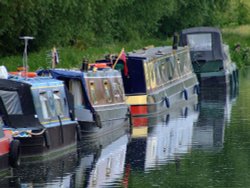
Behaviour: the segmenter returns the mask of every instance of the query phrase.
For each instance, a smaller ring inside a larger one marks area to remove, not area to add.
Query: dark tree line
[[[44,0],[40,1],[34,0],[0,0],[0,54],[3,55],[11,53],[20,52],[20,46],[22,45],[19,40],[19,36],[26,35],[34,36],[36,39],[33,43],[32,49],[38,50],[39,48],[54,45],[62,45],[60,46],[74,45],[83,48],[94,45],[102,45],[106,43],[111,43],[115,41],[126,41],[146,38],[149,37],[160,37],[174,34],[172,33],[186,27],[206,25],[220,26],[234,22],[237,24],[243,20],[238,18],[244,16],[248,10],[239,13],[232,16],[230,11],[234,12],[231,1],[225,0],[194,0],[190,1],[184,0],[92,0]]]

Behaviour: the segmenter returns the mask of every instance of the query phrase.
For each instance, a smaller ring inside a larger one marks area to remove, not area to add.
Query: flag
[[[128,72],[127,59],[126,54],[124,50],[124,48],[123,48],[117,58],[113,66],[114,69],[116,65],[118,61],[118,60],[122,60],[124,65],[123,72],[124,70],[124,75],[127,76],[128,76]]]
[[[120,58],[123,62],[124,66],[124,75],[127,76],[128,76],[128,72],[127,59],[126,54],[123,48],[122,51]]]
[[[59,62],[59,56],[56,48],[54,47],[52,50],[52,66],[54,69],[55,65],[57,65]]]

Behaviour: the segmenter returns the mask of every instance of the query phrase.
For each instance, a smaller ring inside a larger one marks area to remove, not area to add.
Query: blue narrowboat
[[[62,81],[46,77],[39,77],[29,78],[9,75],[7,79],[0,79],[0,112],[2,116],[4,125],[3,129],[11,132],[14,139],[20,141],[20,154],[21,158],[28,158],[30,159],[40,157],[46,158],[48,154],[57,152],[58,154],[76,146],[77,127],[78,125],[74,118],[73,110],[71,108],[71,98]]]
[[[124,87],[123,84],[121,74],[120,72],[109,67],[102,69],[94,69],[92,70],[88,69],[88,65],[86,64],[84,69],[80,70],[53,69],[48,70],[53,78],[64,81],[67,87],[74,97],[74,111],[82,133],[82,138],[87,139],[93,139],[104,135],[116,130],[124,127],[128,127],[130,121],[129,114],[129,108],[125,101]],[[37,74],[41,74],[41,72]]]

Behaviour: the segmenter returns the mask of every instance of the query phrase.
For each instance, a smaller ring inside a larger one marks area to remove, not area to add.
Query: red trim
[[[10,131],[4,131],[5,136],[4,137],[0,139],[0,156],[5,155],[3,154],[8,154],[10,149],[10,143],[12,139],[12,138],[11,134],[12,135]]]
[[[134,115],[147,115],[148,114],[148,110],[146,105],[139,105],[133,106],[133,105],[129,108],[131,108],[131,114]]]
[[[146,117],[135,117],[137,118],[132,118],[132,125],[136,127],[141,126],[148,126],[148,118]]]

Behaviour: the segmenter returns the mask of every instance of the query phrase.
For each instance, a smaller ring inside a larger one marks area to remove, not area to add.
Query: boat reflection
[[[124,167],[126,154],[127,144],[130,138],[127,129],[121,129],[111,133],[101,138],[90,140],[83,140],[80,144],[78,150],[73,152],[46,162],[26,163],[21,164],[20,168],[13,170],[12,175],[10,175],[3,180],[0,180],[0,187],[18,187],[22,188],[39,187],[51,188],[82,187],[99,187],[114,184],[118,181],[121,182],[123,177]]]
[[[129,135],[126,129],[121,129],[108,135],[104,135],[102,138],[93,140],[86,140],[81,143],[81,147],[80,152],[82,155],[79,166],[76,171],[76,175],[77,183],[76,187],[91,187],[114,186],[118,182],[120,182],[123,176],[125,160],[127,147],[127,143],[129,142]]]
[[[207,151],[214,151],[219,150],[223,148],[224,138],[225,127],[229,124],[231,118],[231,114],[232,106],[237,97],[238,89],[230,90],[225,90],[225,88],[210,88],[206,89],[203,89],[200,102],[200,112],[199,117],[197,123],[194,124],[193,135],[192,145],[192,149],[197,149]]]
[[[174,162],[178,157],[178,159],[184,154],[190,151],[192,142],[193,124],[197,121],[199,112],[197,106],[197,101],[193,101],[193,103],[191,103],[187,106],[182,107],[178,107],[172,110],[167,114],[161,116],[149,118],[148,121],[148,126],[134,126],[132,132],[132,141],[128,144],[126,160],[126,167],[132,168],[134,170],[138,170],[149,171],[154,169],[159,166],[170,162]]]

